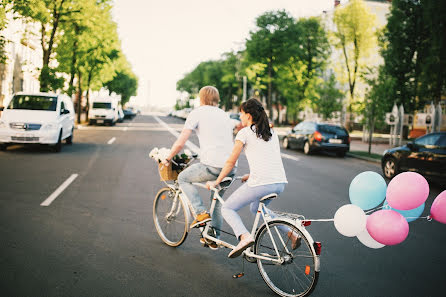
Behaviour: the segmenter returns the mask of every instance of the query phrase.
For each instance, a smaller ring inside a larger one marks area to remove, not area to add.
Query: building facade
[[[22,91],[29,92],[38,92],[40,87],[39,80],[39,70],[42,66],[43,54],[38,37],[40,33],[40,26],[35,23],[26,23],[20,18],[15,18],[11,11],[6,14],[7,23],[6,28],[0,32],[6,39],[5,49],[6,59],[5,63],[0,63],[0,106],[6,106],[14,93]]]

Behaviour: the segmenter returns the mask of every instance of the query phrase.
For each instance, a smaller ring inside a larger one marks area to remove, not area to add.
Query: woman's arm
[[[215,182],[207,182],[205,186],[209,189],[218,185],[223,179],[225,177],[229,174],[235,165],[239,157],[244,145],[240,140],[236,140],[231,154],[229,158],[228,158],[217,179]]]

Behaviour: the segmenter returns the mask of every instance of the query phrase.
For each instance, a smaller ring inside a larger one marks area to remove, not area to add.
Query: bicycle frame
[[[274,230],[271,230],[268,225],[269,222],[278,221],[285,221],[295,226],[308,240],[312,252],[316,255],[316,252],[314,246],[314,241],[309,233],[303,225],[303,221],[302,220],[286,218],[287,217],[272,218],[266,213],[264,202],[260,201],[250,234],[255,238],[257,237],[256,230],[261,230],[261,228],[257,228],[262,217],[263,223],[261,226],[265,225],[271,238],[274,247],[275,255],[269,256],[255,254],[250,248],[244,251],[245,255],[252,258],[267,260],[279,264],[283,264],[284,260],[280,255],[277,245],[271,234]],[[219,245],[232,249],[236,246],[207,234],[211,224],[208,224],[204,227],[200,227],[203,237],[207,239],[215,242]],[[215,207],[217,200],[223,205],[225,202],[221,196],[217,193],[222,189],[211,188],[213,195],[210,209],[210,213],[212,213]],[[320,265],[319,256],[316,256],[315,269],[316,271],[320,271]],[[194,185],[206,189],[205,185],[201,183],[193,183]],[[287,253],[290,253],[282,239],[281,245],[285,248]],[[232,180],[230,185],[224,188],[228,188],[236,179],[241,179],[237,177]]]

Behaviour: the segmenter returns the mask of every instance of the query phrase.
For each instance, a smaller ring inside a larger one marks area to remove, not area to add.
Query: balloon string
[[[333,219],[305,219],[305,221],[307,221],[316,222],[314,221],[327,222],[334,221],[334,217]]]
[[[305,221],[318,222],[329,222],[334,221],[334,217],[333,219],[305,219]],[[423,217],[406,217],[406,219],[428,219],[426,220],[431,221],[432,218],[430,216],[427,216]]]

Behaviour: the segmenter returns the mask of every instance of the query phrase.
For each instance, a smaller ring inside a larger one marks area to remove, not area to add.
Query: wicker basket
[[[176,170],[172,170],[172,163],[169,164],[169,166],[164,166],[161,162],[159,165],[159,169],[160,177],[161,181],[176,180],[178,176],[178,172]]]

